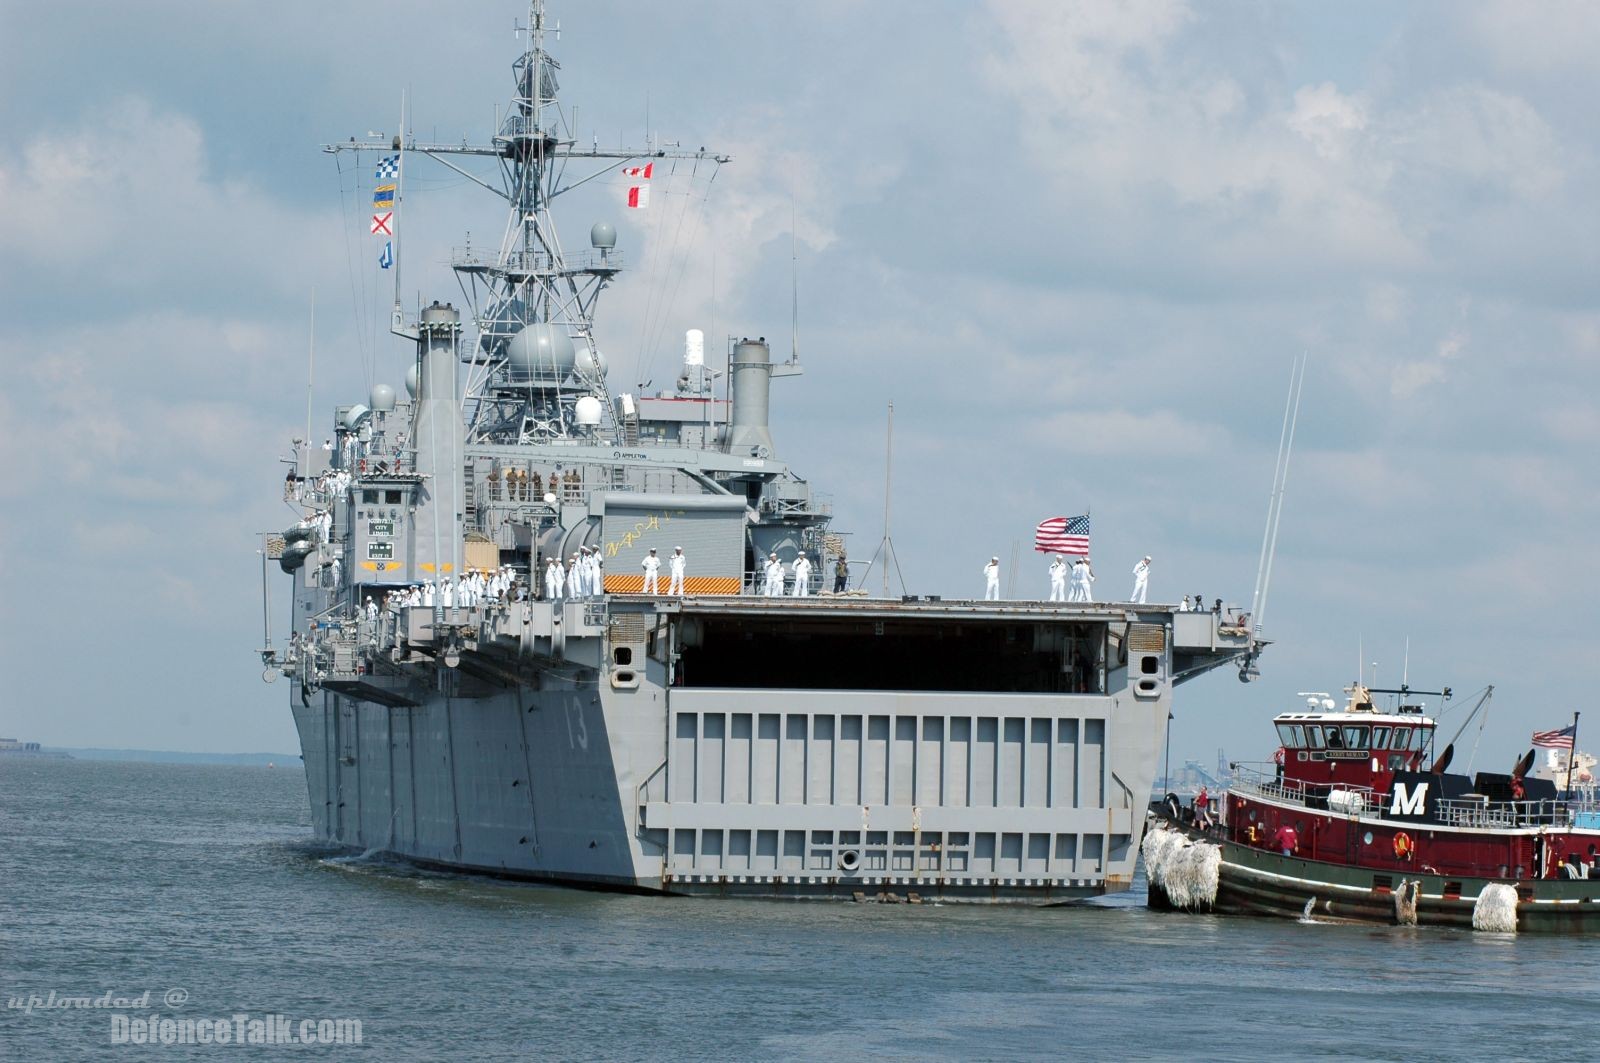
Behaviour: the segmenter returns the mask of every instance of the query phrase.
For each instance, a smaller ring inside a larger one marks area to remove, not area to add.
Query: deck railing
[[[1235,765],[1232,790],[1302,806],[1315,811],[1390,820],[1388,801],[1371,788],[1334,784],[1318,784],[1286,779],[1244,765]],[[1482,794],[1437,800],[1434,806],[1439,823],[1447,826],[1501,829],[1573,824],[1581,814],[1594,814],[1586,805],[1562,800],[1495,801]]]

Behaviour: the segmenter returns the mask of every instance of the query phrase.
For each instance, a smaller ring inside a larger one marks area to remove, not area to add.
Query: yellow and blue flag
[[[373,208],[378,209],[391,209],[394,205],[396,187],[394,183],[376,186],[373,193]]]

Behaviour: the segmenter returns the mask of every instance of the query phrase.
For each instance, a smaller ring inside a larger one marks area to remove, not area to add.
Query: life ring
[[[1393,850],[1396,858],[1402,860],[1410,860],[1415,851],[1414,843],[1409,835],[1402,831],[1396,834],[1393,843]]]

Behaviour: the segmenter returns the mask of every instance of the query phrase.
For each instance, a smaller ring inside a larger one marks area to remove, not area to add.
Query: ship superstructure
[[[828,506],[778,452],[768,420],[771,379],[799,373],[797,359],[777,362],[764,338],[729,339],[720,389],[700,332],[690,329],[676,386],[651,394],[612,394],[593,323],[598,298],[623,269],[614,227],[595,223],[586,253],[563,251],[551,210],[566,191],[609,171],[671,162],[717,168],[730,160],[708,152],[598,150],[558,133],[556,62],[546,51],[543,1],[534,0],[508,115],[486,145],[348,142],[329,149],[395,151],[400,172],[433,159],[506,199],[506,234],[496,252],[456,254],[467,311],[435,301],[408,319],[397,302],[392,326],[416,352],[403,394],[379,384],[364,404],[341,406],[325,450],[304,442],[283,490],[301,519],[268,547],[294,582],[288,643],[263,649],[269,675],[287,674],[319,837],[451,867],[604,888],[777,897],[921,896],[968,901],[1052,902],[1125,888],[1131,879],[1174,686],[1229,661],[1250,661],[1261,646],[1244,617],[1155,605],[887,599],[823,592],[823,559],[836,549]],[[643,594],[645,558],[682,548],[689,561],[682,594]],[[571,586],[586,554],[599,558],[601,587]],[[764,594],[773,555],[781,569],[779,597]],[[498,184],[472,172],[473,159],[493,161]],[[795,588],[795,562],[804,551],[812,567]]]

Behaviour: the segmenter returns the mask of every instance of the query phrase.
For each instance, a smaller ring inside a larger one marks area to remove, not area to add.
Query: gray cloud
[[[1589,201],[1600,138],[1591,50],[1599,28],[1592,5],[1445,4],[1353,9],[1333,26],[1313,6],[967,4],[561,5],[563,82],[581,137],[638,140],[648,108],[653,133],[735,154],[701,208],[621,220],[608,184],[569,205],[569,241],[598,216],[619,220],[635,273],[611,293],[602,333],[618,385],[670,369],[683,327],[767,335],[786,346],[794,210],[806,376],[775,391],[778,445],[832,500],[859,558],[879,541],[885,404],[896,401],[895,544],[916,591],[976,593],[975,559],[1022,544],[1018,589],[1044,589],[1043,562],[1025,549],[1035,520],[1093,507],[1101,572],[1114,593],[1137,556],[1154,554],[1156,593],[1249,598],[1290,357],[1307,349],[1313,362],[1270,610],[1275,646],[1256,687],[1214,677],[1183,689],[1174,751],[1264,756],[1266,718],[1299,690],[1348,682],[1358,639],[1392,679],[1409,634],[1413,679],[1498,687],[1515,709],[1492,720],[1491,739],[1512,746],[1561,715],[1574,642],[1525,618],[1582,613],[1600,575],[1591,556],[1600,317],[1593,293],[1600,225]],[[381,328],[386,300],[356,203],[359,180],[316,151],[319,142],[390,129],[406,88],[420,136],[482,136],[507,88],[517,4],[449,13],[404,1],[387,7],[380,42],[367,9],[341,7],[37,5],[11,13],[0,62],[0,113],[12,134],[0,151],[0,283],[17,309],[0,338],[0,427],[17,455],[0,470],[0,544],[15,563],[7,588],[39,611],[0,620],[13,696],[0,711],[0,729],[51,742],[228,749],[292,747],[281,691],[255,679],[259,569],[252,534],[284,523],[275,460],[303,429],[308,300],[318,293],[316,434],[332,406],[398,374],[403,354]],[[444,250],[498,233],[495,206],[446,173],[415,175],[404,296],[454,296]],[[425,60],[392,44],[421,34],[431,43]]]

